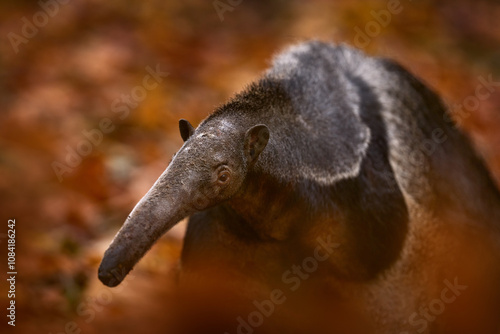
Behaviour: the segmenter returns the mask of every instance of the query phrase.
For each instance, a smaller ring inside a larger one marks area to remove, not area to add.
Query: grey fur
[[[197,266],[211,262],[222,262],[241,269],[247,261],[261,264],[257,271],[245,272],[250,279],[277,278],[289,264],[310,254],[318,237],[331,236],[341,244],[341,248],[330,256],[328,273],[332,280],[355,282],[356,289],[341,289],[346,296],[356,296],[364,300],[366,308],[381,332],[403,330],[409,315],[431,297],[427,290],[418,286],[439,262],[424,264],[422,259],[432,254],[446,254],[446,246],[438,243],[440,228],[481,230],[488,231],[493,245],[499,237],[500,196],[480,158],[476,156],[467,139],[448,121],[446,112],[437,96],[400,66],[388,60],[368,57],[352,48],[313,41],[294,46],[276,57],[271,67],[262,78],[215,111],[193,131],[188,121],[180,120],[180,131],[185,142],[167,169],[133,211],[107,251],[99,270],[99,279],[112,287],[125,277],[113,278],[112,270],[123,266],[125,275],[163,233],[185,216],[191,215],[182,256],[182,272],[195,272]],[[421,143],[428,143],[437,131],[447,139],[433,144],[431,152],[424,153]],[[405,298],[404,307],[397,303],[403,294]]]

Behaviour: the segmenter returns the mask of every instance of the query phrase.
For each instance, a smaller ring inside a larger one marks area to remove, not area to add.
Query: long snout
[[[165,182],[159,182],[163,179],[161,177],[153,187],[141,200],[132,211],[106,251],[98,271],[98,276],[101,282],[110,287],[118,286],[135,265],[161,236],[178,222],[190,213],[186,209],[184,204],[180,202],[180,198],[185,197],[171,194],[168,186],[164,186]]]

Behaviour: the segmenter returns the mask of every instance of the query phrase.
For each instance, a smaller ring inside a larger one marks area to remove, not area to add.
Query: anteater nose
[[[98,277],[101,282],[105,285],[110,287],[114,287],[120,284],[126,276],[129,271],[120,259],[120,257],[113,252],[108,250],[105,254],[103,259],[99,267],[98,272]]]
[[[109,287],[113,287],[117,286],[120,282],[109,272],[104,271],[100,269],[99,268],[98,276],[99,280],[105,285]]]

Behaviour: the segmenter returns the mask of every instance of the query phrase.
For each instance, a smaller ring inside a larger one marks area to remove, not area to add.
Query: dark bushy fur
[[[446,112],[437,96],[401,67],[388,60],[366,57],[358,51],[344,46],[334,46],[318,42],[310,42],[293,48],[276,59],[273,66],[263,78],[210,115],[196,130],[201,132],[224,119],[240,129],[241,137],[248,127],[263,123],[270,129],[271,139],[245,182],[246,188],[223,206],[241,209],[242,221],[248,220],[249,226],[241,225],[241,230],[254,229],[255,236],[285,238],[282,225],[268,217],[280,216],[279,220],[286,220],[290,230],[298,231],[313,225],[317,216],[330,211],[333,224],[341,222],[352,239],[352,251],[348,266],[357,265],[356,273],[370,278],[388,267],[399,256],[405,236],[409,217],[404,194],[429,211],[438,197],[447,202],[457,202],[456,210],[495,212],[495,203],[500,203],[499,196],[485,168],[473,152],[468,142],[446,118]],[[448,139],[445,143],[435,143],[435,150],[431,155],[422,151],[422,142],[432,139],[432,132],[441,129]],[[483,215],[480,224],[486,224],[494,220]],[[186,241],[196,228],[190,225]],[[469,183],[466,187],[456,187],[456,183]],[[470,175],[474,175],[474,182],[469,181]],[[206,229],[211,224],[202,222]],[[471,198],[469,190],[476,195]],[[204,221],[199,217],[193,221]],[[412,154],[418,157],[412,161]]]
[[[182,257],[183,269],[187,272],[198,263],[224,262],[256,279],[278,277],[290,265],[311,254],[314,237],[331,234],[340,244],[339,250],[330,257],[328,271],[336,280],[364,282],[346,296],[356,295],[361,291],[366,291],[366,307],[372,309],[372,316],[382,322],[378,324],[380,331],[408,329],[407,317],[429,298],[419,287],[432,270],[438,271],[440,260],[427,266],[423,263],[428,256],[455,251],[440,242],[439,229],[472,226],[472,230],[498,231],[500,220],[500,196],[482,162],[476,155],[467,139],[456,129],[439,98],[429,89],[400,66],[389,60],[368,57],[349,47],[310,42],[293,47],[276,58],[272,68],[258,81],[210,115],[195,131],[202,132],[224,120],[237,128],[242,143],[245,130],[256,124],[264,124],[269,128],[270,140],[256,164],[249,171],[241,190],[226,202],[192,216],[189,223]],[[400,309],[398,302],[404,300],[411,309]],[[450,255],[450,262],[457,261],[460,255]],[[402,290],[393,296],[390,291]]]

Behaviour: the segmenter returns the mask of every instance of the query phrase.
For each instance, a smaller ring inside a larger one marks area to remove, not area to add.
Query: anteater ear
[[[270,137],[269,130],[266,125],[260,124],[254,126],[248,130],[245,135],[244,144],[244,152],[246,157],[249,164],[254,163],[260,154],[266,146]]]
[[[193,126],[188,121],[184,119],[180,119],[179,122],[179,128],[181,136],[185,143],[194,132],[195,130]]]

